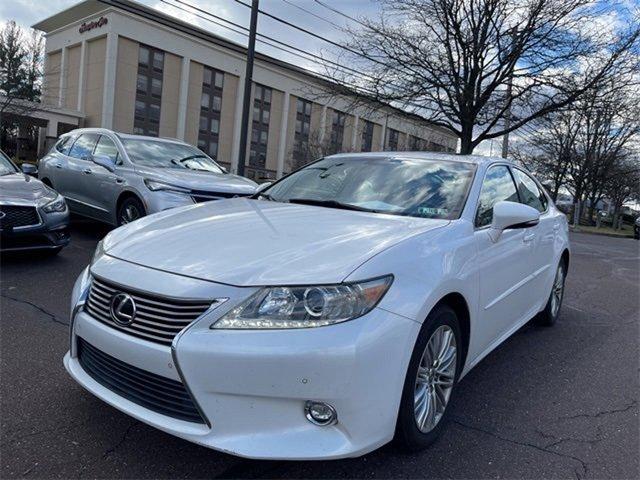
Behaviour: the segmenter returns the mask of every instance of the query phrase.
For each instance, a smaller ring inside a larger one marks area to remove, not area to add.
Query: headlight
[[[210,328],[219,329],[285,329],[319,327],[338,323],[357,318],[371,311],[385,294],[393,280],[392,275],[359,282],[331,285],[311,286],[267,287],[262,289],[214,323]]]
[[[97,245],[93,256],[90,265],[92,265],[104,255],[103,242],[103,240],[100,240]]]
[[[58,195],[57,197],[50,202],[46,204],[42,207],[43,211],[46,213],[64,212],[66,209],[66,202],[62,196]]]
[[[167,191],[181,193],[190,193],[189,189],[149,179],[145,179],[144,182],[149,190],[154,191]]]

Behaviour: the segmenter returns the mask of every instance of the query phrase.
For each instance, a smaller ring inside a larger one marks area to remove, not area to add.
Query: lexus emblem
[[[112,297],[110,304],[110,313],[112,318],[115,323],[121,326],[128,326],[133,322],[136,314],[136,305],[132,297],[125,293],[118,293]]]

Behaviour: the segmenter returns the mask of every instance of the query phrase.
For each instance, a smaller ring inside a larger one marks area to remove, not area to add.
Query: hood
[[[0,201],[17,201],[36,204],[38,200],[46,196],[52,197],[51,190],[36,178],[20,173],[13,173],[4,176],[0,176]]]
[[[137,172],[146,178],[194,190],[208,192],[220,192],[238,194],[250,194],[254,193],[257,184],[251,180],[237,175],[222,173],[217,173],[177,168],[156,168],[136,166]]]
[[[146,217],[116,230],[105,238],[104,249],[107,254],[123,260],[177,274],[238,286],[293,285],[339,283],[370,257],[406,238],[448,224],[447,220],[432,220],[301,205],[238,198],[206,203],[170,210]]]

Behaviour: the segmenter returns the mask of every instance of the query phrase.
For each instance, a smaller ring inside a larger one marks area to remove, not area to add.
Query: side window
[[[67,156],[75,138],[73,135],[68,135],[68,136],[60,138],[56,144],[55,149],[59,152]]]
[[[108,136],[102,135],[99,140],[96,146],[93,155],[102,155],[106,156],[110,158],[114,164],[119,165],[122,163],[119,158],[118,150],[115,144]]]
[[[70,151],[69,156],[80,159],[86,160],[93,152],[96,142],[98,138],[98,134],[88,133],[81,135],[72,146]]]
[[[534,180],[528,175],[517,168],[512,169],[518,188],[520,194],[521,202],[534,208],[540,212],[544,212],[546,210],[547,204],[546,198],[543,192],[538,187]]]
[[[475,223],[476,227],[483,227],[491,224],[493,216],[493,208],[496,203],[500,201],[506,201],[519,202],[518,193],[509,170],[507,166],[499,165],[490,168],[486,174],[482,186],[477,209]]]

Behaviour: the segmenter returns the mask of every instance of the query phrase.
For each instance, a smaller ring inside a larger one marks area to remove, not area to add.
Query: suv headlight
[[[332,285],[277,287],[264,287],[210,326],[214,329],[286,329],[319,327],[339,323],[360,317],[373,309],[385,294],[393,281],[392,274],[383,277],[357,282]]]
[[[60,194],[49,203],[46,203],[42,208],[45,213],[49,213],[64,212],[67,208],[65,200]]]
[[[145,179],[144,182],[149,190],[154,191],[167,191],[179,193],[190,193],[189,189],[149,179]]]

